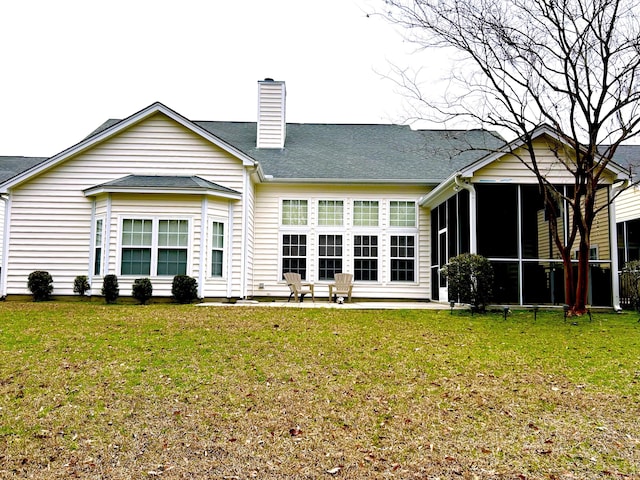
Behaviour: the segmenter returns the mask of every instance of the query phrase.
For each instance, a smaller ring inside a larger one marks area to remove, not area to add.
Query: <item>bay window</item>
[[[186,274],[187,268],[189,237],[189,221],[174,219],[122,219],[120,275],[172,276]]]

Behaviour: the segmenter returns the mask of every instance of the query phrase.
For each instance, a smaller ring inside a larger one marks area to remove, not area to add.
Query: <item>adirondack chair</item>
[[[351,302],[352,291],[353,285],[353,274],[347,273],[336,273],[334,277],[334,283],[329,285],[329,300],[336,300],[338,296],[347,297],[349,302]]]
[[[289,303],[292,297],[294,297],[296,302],[302,302],[305,294],[311,294],[312,299],[315,303],[314,290],[314,284],[306,282],[302,282],[300,274],[292,272],[284,272],[284,277],[291,291],[288,301]]]

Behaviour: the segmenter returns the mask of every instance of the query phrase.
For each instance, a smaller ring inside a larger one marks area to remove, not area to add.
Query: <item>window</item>
[[[158,243],[157,275],[169,276],[182,275],[186,274],[187,260],[188,236],[188,220],[159,220]]]
[[[222,277],[223,275],[224,229],[224,223],[213,221],[212,224],[211,259],[211,277]]]
[[[339,226],[343,225],[343,212],[344,206],[343,201],[333,200],[320,200],[318,203],[318,226]]]
[[[103,219],[97,219],[95,229],[94,254],[94,275],[100,275],[102,271],[102,262],[103,240]]]
[[[378,281],[378,237],[374,235],[356,235],[354,238],[354,279],[357,281]]]
[[[379,210],[378,201],[354,201],[353,208],[353,225],[357,227],[360,226],[378,226],[378,222]]]
[[[407,201],[390,201],[390,226],[395,227],[416,227],[416,211],[415,202]]]
[[[304,281],[306,280],[307,256],[307,235],[303,234],[283,234],[282,249],[282,274],[289,272],[299,273]]]
[[[333,280],[336,273],[342,273],[342,262],[343,246],[342,235],[319,235],[319,280]]]
[[[121,271],[121,275],[150,275],[151,271],[152,228],[152,220],[148,219],[123,219],[122,238],[122,248]]]
[[[307,200],[282,200],[282,217],[281,221],[282,225],[293,226],[308,225],[308,205]]]
[[[415,236],[397,235],[399,236],[391,236],[391,248],[390,252],[391,266],[391,281],[415,281]]]
[[[125,275],[145,275],[174,276],[180,274],[186,274],[189,242],[189,224],[187,220],[124,219],[122,224],[121,251],[121,263],[120,274]]]

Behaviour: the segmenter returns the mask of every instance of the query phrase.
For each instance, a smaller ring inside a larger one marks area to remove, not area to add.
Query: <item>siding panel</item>
[[[35,269],[48,269],[54,278],[54,294],[72,295],[73,278],[78,275],[86,275],[89,270],[92,200],[84,196],[83,190],[130,174],[182,175],[196,175],[239,192],[243,191],[243,167],[240,161],[162,114],[157,114],[32,179],[14,189],[12,201],[12,244],[9,250],[7,288],[7,294],[26,294],[26,276]],[[127,209],[154,215],[192,215],[192,240],[200,235],[201,197],[173,198],[168,201],[147,203],[148,197],[142,196],[114,203],[114,211],[111,217],[111,231],[105,231],[109,243],[105,246],[111,254],[108,260],[108,273],[117,273],[116,262],[118,222]],[[199,249],[191,247],[191,266],[195,270],[200,267]],[[154,294],[166,293],[171,281],[162,281],[157,285],[154,281]],[[107,202],[105,197],[96,203],[96,214],[104,216],[107,211]],[[121,292],[127,296],[131,290],[126,281],[121,287]],[[94,285],[94,292],[99,291],[102,282],[99,278],[99,285]]]

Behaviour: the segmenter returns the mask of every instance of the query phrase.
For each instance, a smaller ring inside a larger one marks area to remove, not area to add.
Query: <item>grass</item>
[[[540,312],[535,322],[531,312],[470,316],[465,313],[444,311],[363,311],[227,307],[103,305],[92,303],[6,303],[0,305],[0,478],[87,478],[110,479],[145,478],[294,478],[549,479],[640,478],[640,326],[636,315],[597,313],[591,323],[587,318],[564,322],[561,312]]]

